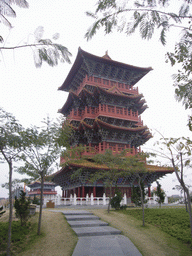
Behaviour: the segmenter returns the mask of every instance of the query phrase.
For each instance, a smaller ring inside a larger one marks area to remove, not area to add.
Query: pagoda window
[[[102,83],[101,82],[101,78],[94,77],[94,82]]]
[[[103,84],[109,85],[109,80],[103,79]]]
[[[127,115],[127,109],[124,109],[124,115]]]
[[[91,114],[95,114],[95,108],[91,108]]]
[[[123,109],[119,107],[116,108],[116,113],[119,114],[121,114],[122,116],[123,112]]]
[[[114,107],[110,106],[108,106],[108,112],[112,113],[116,112],[114,110]]]
[[[116,86],[116,82],[111,81],[111,86]]]
[[[116,144],[114,143],[109,143],[109,149],[113,151],[116,151]]]

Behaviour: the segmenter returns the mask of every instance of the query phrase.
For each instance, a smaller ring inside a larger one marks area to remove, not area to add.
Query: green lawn
[[[147,208],[149,209],[145,209],[145,222],[155,226],[168,234],[176,238],[184,243],[192,245],[192,242],[190,230],[189,215],[184,208],[155,208],[157,209]],[[125,210],[122,210],[122,213],[133,216],[139,220],[142,220],[142,210],[140,209],[129,209]]]

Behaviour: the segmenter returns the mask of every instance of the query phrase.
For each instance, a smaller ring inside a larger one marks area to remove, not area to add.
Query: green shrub
[[[122,195],[120,190],[116,188],[115,191],[115,195],[111,200],[111,207],[114,208],[116,209],[114,210],[120,209],[120,204],[122,200]]]
[[[16,216],[20,219],[21,223],[21,226],[26,225],[27,222],[30,216],[30,214],[29,207],[31,202],[29,198],[28,200],[25,195],[27,194],[23,191],[20,192],[20,197],[19,199],[15,198],[15,202],[14,205],[16,212]]]
[[[40,205],[40,201],[35,195],[34,198],[32,201],[33,204]]]

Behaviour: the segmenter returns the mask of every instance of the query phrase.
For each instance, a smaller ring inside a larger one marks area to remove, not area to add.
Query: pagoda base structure
[[[75,193],[78,198],[85,198],[88,194],[89,198],[93,193],[93,197],[102,197],[104,192],[108,198],[110,194],[109,186],[107,188],[101,179],[93,184],[89,182],[89,175],[94,172],[99,170],[98,166],[94,167],[92,162],[90,167],[89,162],[84,159],[84,163],[77,165],[76,163],[72,164],[72,163],[67,166],[62,168],[61,170],[54,174],[53,181],[57,184],[62,188],[62,197],[68,198],[72,195],[73,197]],[[147,172],[140,174],[141,179],[145,186],[148,190],[148,197],[151,197],[150,187],[153,182],[167,174],[173,173],[173,168],[167,167],[163,167],[152,165],[146,165]],[[133,174],[126,177],[119,178],[112,188],[112,196],[114,196],[116,187],[121,191],[122,195],[126,194],[127,198],[131,201],[131,192],[133,186],[138,186],[137,180],[137,176]],[[71,180],[71,175],[80,168],[83,168],[81,175]]]

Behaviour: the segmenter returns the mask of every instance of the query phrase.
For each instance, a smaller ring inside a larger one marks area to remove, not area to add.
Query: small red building
[[[107,53],[103,57],[99,57],[86,52],[79,48],[76,59],[67,77],[59,90],[70,92],[67,99],[60,111],[69,121],[73,128],[74,133],[71,139],[71,146],[74,147],[81,145],[86,146],[86,150],[82,155],[91,155],[99,153],[104,153],[106,149],[110,149],[115,154],[125,149],[129,149],[127,156],[131,154],[134,155],[141,151],[140,146],[147,142],[152,136],[148,128],[141,119],[141,114],[146,110],[147,106],[142,94],[140,94],[137,87],[135,87],[136,83],[152,70],[152,68],[145,68],[137,67],[115,61],[110,58]],[[103,183],[90,184],[86,178],[88,173],[99,168],[85,159],[83,164],[77,164],[71,162],[68,166],[63,167],[60,171],[54,174],[54,182],[62,187],[63,192],[63,196],[69,197],[72,194],[76,193],[78,197],[84,197],[88,192],[89,196],[92,192],[96,196],[101,196],[105,191],[108,195],[108,190],[106,190]],[[171,168],[167,168],[155,166],[147,166],[148,172],[142,175],[142,180],[149,189],[149,197],[150,195],[150,187],[152,182],[166,174],[174,172]],[[132,175],[118,180],[117,185],[129,198],[131,195],[131,188],[136,180],[136,176]],[[83,168],[82,176],[72,180],[70,178],[71,174],[79,168]]]
[[[45,199],[54,199],[56,197],[57,193],[57,191],[55,191],[55,187],[57,186],[55,183],[51,182],[46,182],[45,180],[44,184],[43,197]],[[28,195],[30,198],[34,198],[35,197],[40,198],[41,190],[41,183],[40,181],[36,181],[32,183],[27,186],[30,187],[30,192],[29,190]]]

